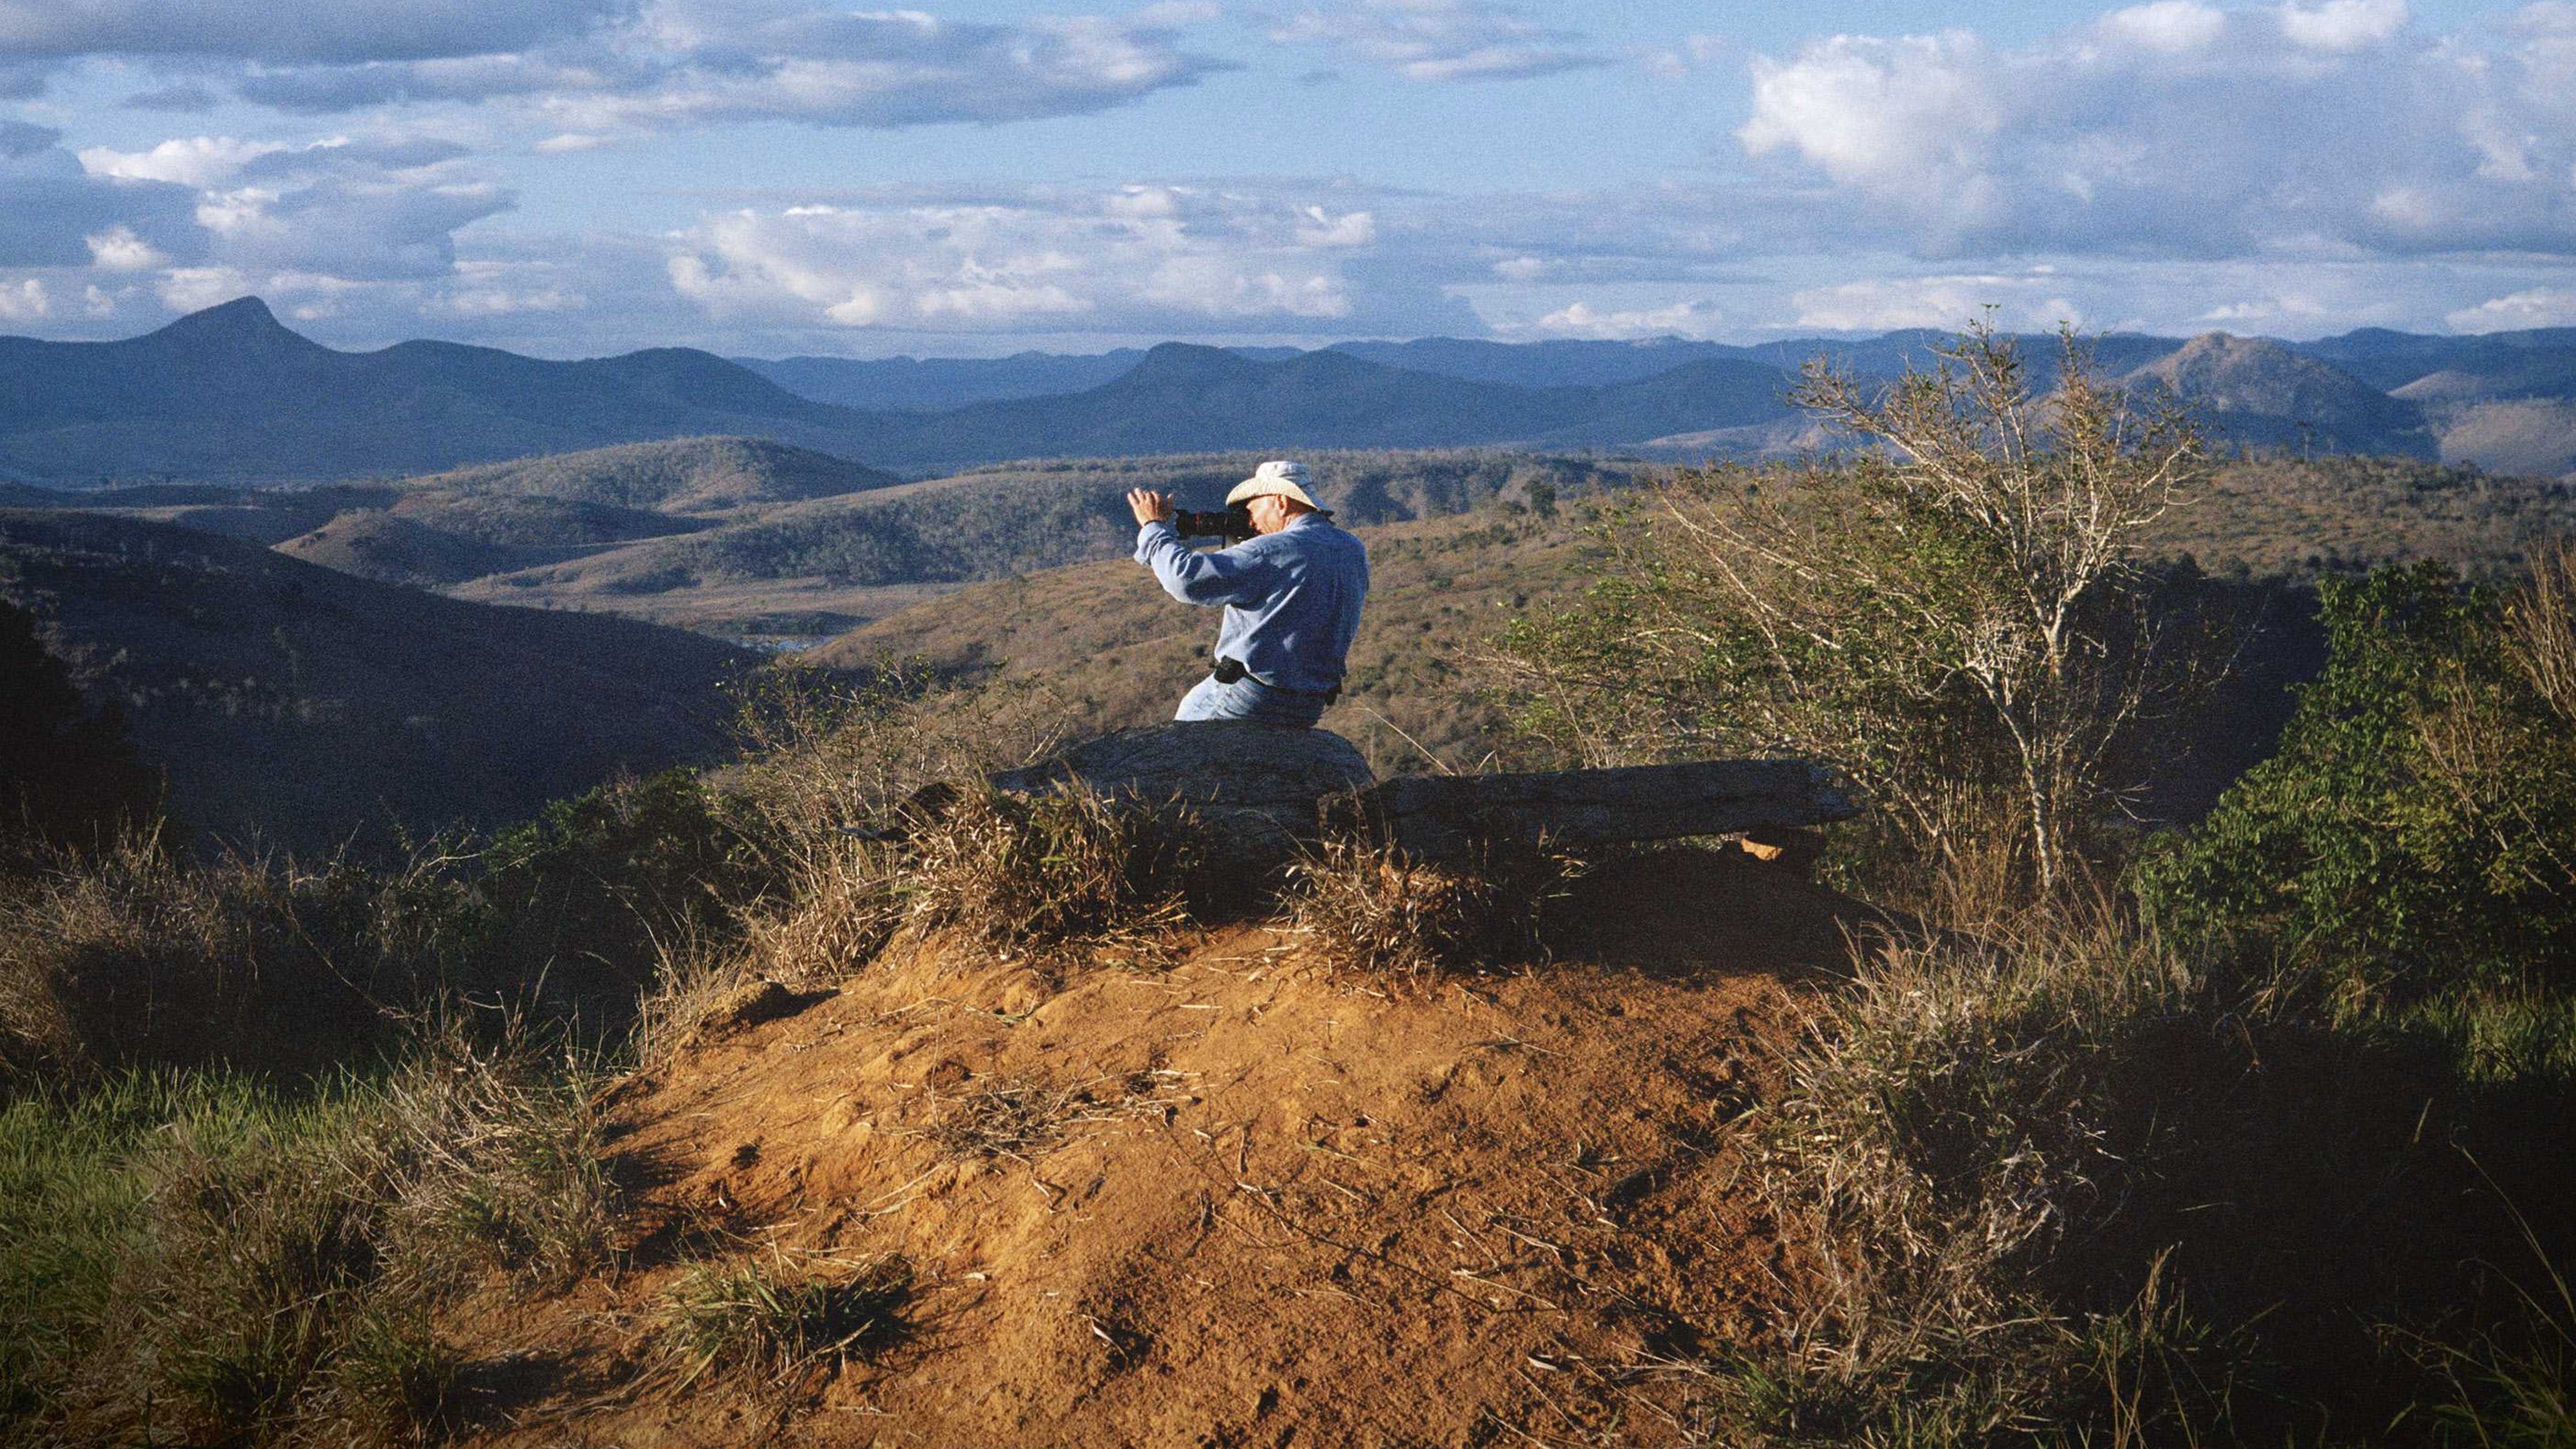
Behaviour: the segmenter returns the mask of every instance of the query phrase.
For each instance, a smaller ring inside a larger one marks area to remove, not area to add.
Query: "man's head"
[[[1279,460],[1261,463],[1254,475],[1231,489],[1225,501],[1230,506],[1240,503],[1248,506],[1255,528],[1263,535],[1279,532],[1302,514],[1323,511],[1306,489],[1307,471],[1301,463]]]

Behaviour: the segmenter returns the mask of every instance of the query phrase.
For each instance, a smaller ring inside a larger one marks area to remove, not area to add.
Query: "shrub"
[[[2569,561],[2563,553],[2518,595],[2461,586],[2442,565],[2419,564],[2321,584],[2321,606],[2332,652],[2324,673],[2304,688],[2276,755],[2248,772],[2197,827],[2143,864],[2138,887],[2150,911],[2177,938],[2201,949],[2245,948],[2279,958],[2332,995],[2347,1013],[2421,1004],[2448,996],[2455,1014],[2465,994],[2493,996],[2509,1015],[2524,984],[2559,983],[2576,944],[2576,759],[2565,748],[2572,717],[2555,700],[2560,662],[2576,644],[2568,611]]]
[[[748,846],[720,796],[689,770],[672,770],[641,780],[619,781],[549,805],[540,818],[496,835],[481,855],[483,889],[494,907],[506,936],[501,945],[522,980],[560,971],[556,989],[611,1001],[640,987],[660,942],[691,934],[724,934],[732,929],[734,909],[780,884]]]
[[[2498,1424],[2549,1398],[2555,1319],[2517,1320],[2525,1296],[2486,1267],[2525,1252],[2527,1234],[2494,1200],[2564,1201],[2569,1162],[2545,1143],[2565,1108],[2564,1086],[2484,1084],[2412,1041],[2341,1029],[2312,999],[2222,961],[2207,968],[2108,909],[2056,907],[1975,936],[1939,932],[1876,942],[1780,1056],[1757,1118],[1765,1192],[1786,1249],[1777,1298],[1784,1343],[1736,1364],[1720,1399],[1732,1442],[2325,1442],[2319,1427],[2410,1414],[2408,1434],[2442,1441],[2445,1431],[2419,1407],[2450,1391]],[[2416,1358],[2436,1371],[2421,1374],[2397,1349],[2430,1341],[2461,1347]]]
[[[2120,1317],[2116,1305],[2087,1316],[2059,1297],[2062,1252],[2123,1206],[2145,1142],[2123,1138],[2129,1068],[2162,1047],[2197,1005],[2197,985],[2156,947],[2103,922],[2034,915],[2017,938],[1888,940],[1864,958],[1851,985],[1830,1000],[1783,1062],[1784,1083],[1765,1119],[1769,1193],[1784,1225],[1812,1258],[1791,1299],[1790,1365],[1772,1385],[1772,1411],[1838,1420],[1844,1433],[1904,1413],[1942,1420],[1953,1442],[1974,1442],[2010,1424],[2041,1422],[2075,1408],[2097,1335]]]
[[[2172,406],[2138,408],[2091,376],[2084,351],[2067,335],[2053,390],[2040,392],[2010,341],[1980,327],[1877,397],[1822,365],[1811,368],[1796,400],[1863,447],[1789,471],[1687,470],[1611,521],[1599,577],[1582,604],[1518,620],[1504,645],[1520,727],[1594,764],[1709,750],[1813,755],[1852,772],[1900,859],[1935,871],[1978,842],[2010,842],[2020,876],[2045,891],[2063,885],[2090,831],[2134,780],[2140,722],[2190,680],[2206,641],[2157,622],[2168,581],[2144,565],[2148,530],[2206,470],[2196,434]]]
[[[1581,869],[1579,861],[1539,843],[1488,842],[1477,861],[1457,867],[1416,862],[1390,846],[1336,837],[1293,866],[1288,908],[1294,926],[1328,967],[1410,988],[1426,987],[1439,974],[1523,959],[1538,947],[1541,918]]]

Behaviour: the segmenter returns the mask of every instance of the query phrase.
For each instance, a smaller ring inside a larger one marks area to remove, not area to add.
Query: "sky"
[[[2576,0],[2294,0],[2250,7],[2177,0],[2108,7],[2061,0],[1806,0],[1796,6],[1676,0],[1178,0],[1105,8],[973,0],[886,11],[773,0],[0,0],[0,333],[78,340],[137,335],[196,308],[256,294],[305,335],[348,349],[432,336],[566,358],[677,344],[748,356],[1092,352],[1165,340],[1313,345],[1360,337],[1768,339],[1967,324],[2310,338],[2372,325],[2447,334],[2576,324]]]

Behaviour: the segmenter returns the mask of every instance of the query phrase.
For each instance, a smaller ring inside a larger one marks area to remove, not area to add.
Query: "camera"
[[[1239,504],[1222,510],[1208,511],[1176,510],[1173,520],[1174,529],[1184,537],[1216,537],[1231,540],[1249,539],[1257,535],[1248,505]]]

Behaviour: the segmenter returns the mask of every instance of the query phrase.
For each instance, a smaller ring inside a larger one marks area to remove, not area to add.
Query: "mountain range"
[[[358,354],[331,350],[288,330],[254,297],[193,314],[145,337],[103,344],[0,339],[0,478],[59,485],[156,478],[259,484],[328,482],[435,473],[484,462],[684,436],[757,437],[917,477],[1019,458],[1180,452],[1489,445],[1632,452],[1668,458],[1797,450],[1819,440],[1784,401],[1797,363],[1815,356],[1872,377],[1925,361],[1943,333],[1901,332],[1868,339],[1795,339],[1744,347],[1678,340],[1512,344],[1452,339],[1251,352],[1169,343],[1134,354],[867,363],[808,358],[746,365],[676,347],[568,363],[425,340]],[[2117,335],[2093,340],[2096,365],[2129,382],[2177,387],[2224,438],[2273,449],[2399,453],[2553,476],[2576,468],[2576,334],[2563,329],[2462,339],[2367,331],[2301,345],[2215,333],[2189,340]]]

